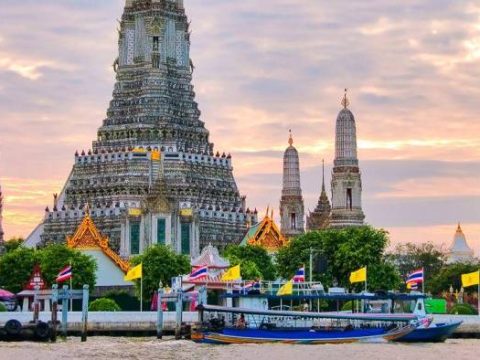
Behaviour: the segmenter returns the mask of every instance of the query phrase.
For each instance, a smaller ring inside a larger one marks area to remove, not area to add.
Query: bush
[[[90,303],[89,307],[89,311],[97,312],[100,311],[110,312],[121,311],[121,309],[115,301],[111,299],[105,298],[99,298],[101,299],[97,299]]]
[[[478,313],[477,311],[472,305],[468,304],[457,304],[453,306],[449,312],[450,314],[459,315],[477,315]]]
[[[0,303],[0,312],[6,312],[8,311],[5,305],[1,302]]]

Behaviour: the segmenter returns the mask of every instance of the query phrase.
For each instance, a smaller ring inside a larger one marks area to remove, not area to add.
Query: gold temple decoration
[[[343,98],[341,103],[344,108],[347,109],[350,104],[350,102],[347,96],[348,90],[349,89],[345,89],[344,97]]]
[[[289,140],[288,142],[291,147],[293,144],[293,140],[292,131],[290,128],[289,133]],[[267,211],[268,213],[268,210]]]
[[[269,215],[269,210],[267,207],[267,212],[263,220],[259,223],[251,227],[245,236],[242,242],[243,245],[250,245],[259,246],[265,249],[270,253],[275,253],[281,248],[287,245],[288,241],[281,233],[280,229],[276,224],[273,219],[273,209]]]
[[[109,246],[109,240],[107,236],[102,236],[91,218],[87,207],[85,216],[82,222],[77,229],[73,236],[67,236],[67,245],[69,248],[82,250],[95,250],[99,249],[108,257],[126,274],[130,266],[129,262],[124,260],[114,251]]]

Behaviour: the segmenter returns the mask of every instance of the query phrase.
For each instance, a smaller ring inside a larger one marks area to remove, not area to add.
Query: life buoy
[[[20,334],[22,330],[22,325],[19,321],[15,319],[10,319],[12,320],[8,320],[5,325],[4,328],[8,335],[12,336],[16,336]]]
[[[34,332],[36,337],[40,340],[47,340],[50,336],[50,327],[47,323],[39,321],[36,326]]]

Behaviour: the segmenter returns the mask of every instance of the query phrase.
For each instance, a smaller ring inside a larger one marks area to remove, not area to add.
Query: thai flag
[[[73,275],[71,266],[68,266],[61,270],[57,276],[56,281],[58,283],[63,282],[72,278]]]
[[[424,280],[424,272],[423,268],[415,271],[414,271],[407,276],[406,284],[413,283],[422,283]]]
[[[191,274],[189,275],[189,279],[191,280],[195,280],[203,278],[208,276],[208,266],[202,266],[193,269]]]
[[[293,278],[294,283],[305,282],[305,268],[303,267],[298,270],[297,271]]]

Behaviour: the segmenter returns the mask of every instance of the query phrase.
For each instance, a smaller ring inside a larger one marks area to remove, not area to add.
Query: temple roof
[[[67,239],[67,246],[74,249],[93,250],[99,249],[109,258],[125,273],[127,273],[129,268],[129,262],[124,260],[114,251],[109,246],[109,241],[108,237],[104,237],[99,231],[91,218],[88,209],[84,218],[72,237],[68,236]]]
[[[204,248],[201,253],[199,257],[191,261],[191,265],[194,267],[204,266],[206,265],[210,268],[214,268],[223,269],[228,268],[230,265],[229,261],[225,259],[220,256],[217,248],[210,244]]]
[[[252,226],[248,231],[241,243],[241,245],[250,245],[259,246],[265,249],[269,252],[277,252],[281,248],[288,244],[288,240],[281,234],[280,230],[276,224],[273,219],[273,212],[270,217],[267,209],[267,213],[262,221]]]

